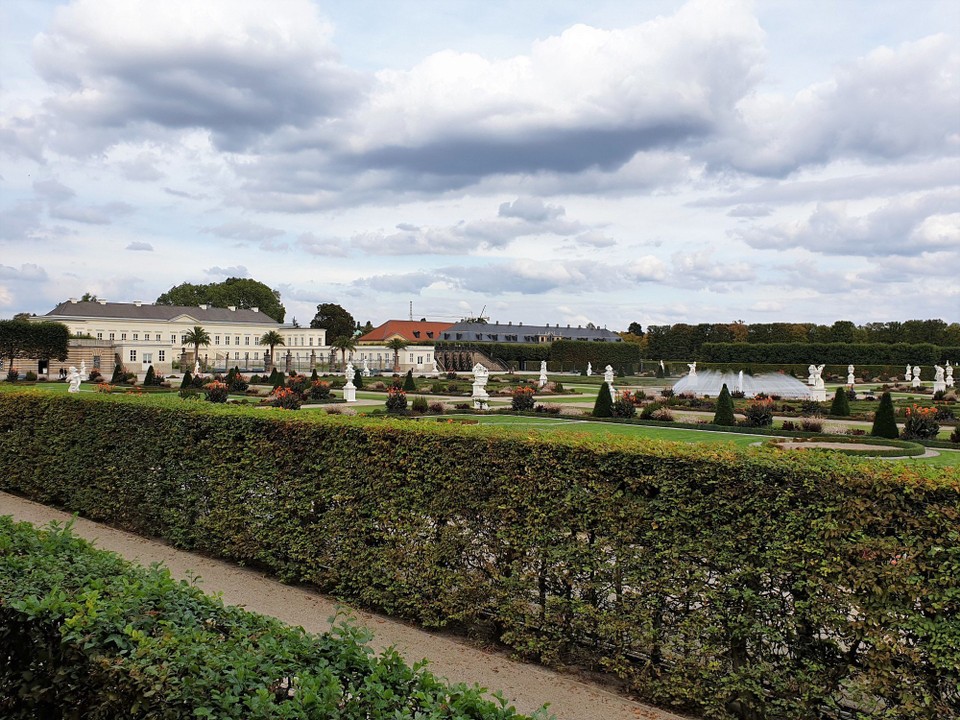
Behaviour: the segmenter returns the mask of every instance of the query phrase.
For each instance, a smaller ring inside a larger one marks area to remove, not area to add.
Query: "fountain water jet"
[[[724,383],[731,392],[740,390],[749,398],[761,393],[768,395],[776,395],[786,398],[811,399],[811,389],[801,381],[791,376],[778,373],[771,373],[754,376],[747,375],[741,371],[739,373],[704,370],[681,378],[673,387],[674,394],[692,394],[698,396],[718,397]]]

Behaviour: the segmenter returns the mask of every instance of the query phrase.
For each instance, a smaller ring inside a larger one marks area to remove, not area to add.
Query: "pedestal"
[[[343,388],[343,397],[346,402],[356,402],[356,387],[351,383],[353,382],[348,382]]]
[[[933,393],[942,392],[946,392],[947,386],[945,381],[935,381],[933,384]]]
[[[921,379],[920,381],[919,377],[914,377],[912,381],[911,386],[912,388],[917,389],[921,388],[922,386]]]
[[[821,402],[826,402],[826,392],[824,388],[812,388],[810,391],[810,399],[814,401]]]

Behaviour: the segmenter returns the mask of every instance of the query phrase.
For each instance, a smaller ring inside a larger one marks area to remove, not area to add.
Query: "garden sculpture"
[[[696,377],[696,362],[695,362],[688,364],[689,372],[689,377],[694,378],[692,377]]]
[[[847,372],[848,373],[847,378],[847,385],[855,385],[854,366],[852,365],[848,365]]]
[[[67,377],[69,381],[69,385],[68,392],[73,393],[79,392],[79,388],[82,381],[81,375],[75,366],[71,366]]]

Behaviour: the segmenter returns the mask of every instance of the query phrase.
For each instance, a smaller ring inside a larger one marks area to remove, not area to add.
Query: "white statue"
[[[194,375],[196,375],[200,374],[200,364],[198,359],[195,360],[194,371]]]
[[[548,382],[547,373],[547,364],[545,360],[541,361],[539,381],[539,385],[542,389]]]
[[[86,377],[88,377],[85,362],[85,360],[81,360],[81,365],[80,370],[81,378]]]
[[[811,386],[815,386],[816,382],[816,366],[811,363],[808,367],[808,375],[807,384]]]
[[[910,382],[911,378],[911,365],[907,364],[904,377],[906,382]]]
[[[855,385],[854,365],[850,364],[847,369],[847,385]]]
[[[343,397],[346,402],[356,402],[356,387],[353,383],[355,372],[352,362],[347,362],[344,374],[346,381],[343,387]]]
[[[478,363],[472,368],[472,372],[475,377],[475,381],[482,379],[485,384],[488,378],[489,372],[487,368],[480,363]]]
[[[911,388],[918,388],[922,387],[922,383],[920,378],[921,370],[920,366],[913,366],[913,378],[911,384]]]
[[[433,363],[433,373],[437,375],[439,375],[441,372],[436,356],[434,356]]]
[[[489,375],[488,369],[479,362],[473,368],[474,380],[472,388],[472,397],[474,409],[486,409],[487,405],[487,399],[489,396],[485,389]]]
[[[612,391],[614,380],[614,371],[611,365],[608,364],[605,368],[604,373],[604,381],[609,385]]]
[[[77,368],[71,365],[67,377],[69,384],[68,392],[73,393],[79,392],[80,385],[82,381],[81,375]]]
[[[697,364],[698,363],[695,362],[688,364],[689,372],[688,376],[692,378],[697,376],[696,370],[696,366]]]
[[[822,372],[825,366],[826,365],[822,364],[814,367],[814,388],[820,390],[824,389],[824,382],[822,378]]]
[[[935,382],[945,382],[945,368],[941,366],[935,364]]]
[[[588,362],[587,368],[586,370],[586,374],[588,377],[592,376],[593,372],[592,371],[592,363]]]
[[[945,383],[946,387],[954,387],[954,380],[953,375],[954,367],[947,361],[945,372]]]
[[[361,373],[363,377],[369,377],[371,373],[369,367],[368,362],[366,358],[364,358]]]

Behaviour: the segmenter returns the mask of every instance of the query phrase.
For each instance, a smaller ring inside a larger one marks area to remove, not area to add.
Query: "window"
[[[158,361],[161,362],[165,362],[165,350],[159,350],[158,353]]]
[[[103,333],[101,332],[97,332],[96,336],[98,341],[103,339]]]
[[[223,344],[227,345],[230,345],[230,336],[228,335],[226,336],[224,336],[225,343]]]
[[[254,360],[260,359],[259,358],[259,353],[260,352],[256,351],[254,353]]]
[[[239,346],[240,344],[240,336],[235,336],[235,345]]]
[[[312,335],[310,338],[309,336],[309,346],[313,346],[314,337],[313,339]]]
[[[214,343],[215,345],[219,345],[220,343],[220,336],[218,335],[217,334],[214,338]]]
[[[159,342],[161,341],[161,335],[160,333],[156,333],[155,338],[156,341]]]
[[[172,345],[176,344],[176,336],[175,334],[171,334],[171,341],[170,341]]]
[[[129,360],[132,362],[136,361],[137,357],[137,351],[135,350],[130,350],[129,353]]]
[[[235,352],[235,359],[238,360],[239,360],[239,352]]]
[[[244,336],[244,345],[249,346],[250,344],[250,336],[248,335],[246,336]]]
[[[134,341],[138,341],[139,339],[139,333],[133,333],[133,339]]]
[[[409,354],[409,362],[412,364],[414,361],[414,356],[411,352],[411,354]]]
[[[115,333],[111,332],[110,334],[109,332],[109,340],[113,341],[115,338]]]
[[[127,333],[123,332],[122,334],[121,332],[121,340],[124,341],[127,339]]]
[[[143,363],[148,364],[152,363],[152,359],[153,355],[152,353],[145,352],[143,355]]]
[[[180,341],[182,345],[185,345],[186,343],[186,336],[185,334],[181,334],[181,339]]]
[[[93,358],[93,366],[98,369],[101,365],[100,366],[101,360],[101,356],[99,355],[94,355]]]

